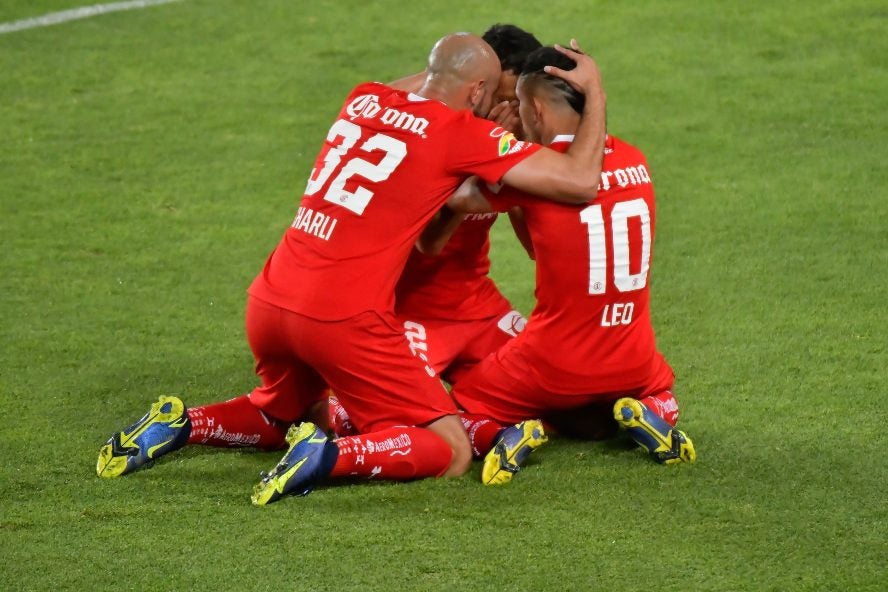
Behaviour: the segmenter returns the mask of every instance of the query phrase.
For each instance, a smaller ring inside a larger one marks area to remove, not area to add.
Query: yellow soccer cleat
[[[652,458],[662,464],[674,464],[682,462],[693,463],[696,459],[696,453],[693,443],[687,434],[673,427],[662,418],[654,413],[638,400],[631,398],[621,398],[614,405],[614,416],[616,420],[630,435],[635,442],[647,449]]]
[[[108,478],[117,477],[131,472],[143,466],[150,467],[156,458],[184,446],[191,432],[191,426],[184,403],[179,398],[172,396],[161,396],[141,419],[121,432],[115,433],[101,449],[96,468],[98,476]]]
[[[502,430],[499,439],[491,451],[485,456],[482,472],[482,482],[486,485],[502,485],[511,481],[513,475],[518,472],[530,453],[548,440],[541,421],[537,420],[528,420]]]
[[[338,457],[338,446],[333,442],[329,441],[324,432],[313,423],[305,422],[297,426],[291,426],[287,434],[286,439],[290,446],[283,457],[270,473],[263,473],[261,481],[254,487],[251,500],[254,505],[263,506],[289,495],[304,496],[311,492],[318,483],[329,475]]]

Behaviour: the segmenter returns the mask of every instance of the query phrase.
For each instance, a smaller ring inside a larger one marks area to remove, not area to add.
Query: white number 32
[[[323,199],[346,208],[361,216],[373,196],[373,192],[359,185],[351,192],[344,189],[346,183],[352,176],[357,175],[375,183],[384,181],[391,175],[407,154],[407,147],[404,142],[383,134],[377,133],[360,145],[359,149],[368,153],[378,150],[385,151],[385,155],[377,165],[356,156],[347,160],[324,194]],[[321,171],[313,170],[306,188],[305,195],[313,195],[321,189],[340,165],[343,157],[352,149],[361,137],[362,127],[345,120],[337,120],[330,129],[326,140],[331,143],[341,136],[342,140],[338,146],[332,146],[325,156]]]

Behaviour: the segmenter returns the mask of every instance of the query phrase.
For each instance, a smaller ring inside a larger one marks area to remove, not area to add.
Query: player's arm
[[[465,216],[463,213],[457,212],[445,205],[435,215],[426,226],[416,243],[417,250],[426,255],[433,256],[440,254],[444,247],[462,222]]]
[[[596,198],[599,183],[604,152],[605,132],[606,97],[601,84],[600,72],[593,58],[579,52],[576,40],[570,42],[576,52],[555,46],[577,63],[576,68],[566,71],[550,66],[546,68],[547,73],[562,78],[586,96],[585,106],[575,138],[568,151],[564,154],[545,148],[537,151],[508,170],[502,178],[502,182],[529,193],[566,203],[583,203]]]
[[[517,237],[531,260],[535,260],[534,248],[527,225],[523,209],[519,206],[514,206],[508,210],[508,215],[510,222]]]
[[[476,177],[471,177],[465,181],[455,193],[449,198],[447,205],[454,210],[466,213],[485,213],[506,210],[515,233],[531,260],[535,260],[533,245],[522,207],[517,205],[511,206],[508,199],[497,197],[498,188],[487,187],[483,189]],[[490,201],[496,198],[496,205]]]
[[[464,219],[466,214],[475,213],[488,213],[494,211],[493,207],[480,191],[477,177],[469,177],[461,185],[450,197],[443,208],[438,212],[426,226],[416,244],[416,248],[424,254],[433,256],[439,254]]]
[[[425,70],[400,79],[399,79],[387,84],[390,87],[399,90],[403,90],[412,93],[416,93],[422,86],[428,73]]]
[[[447,207],[454,211],[462,214],[483,213],[489,213],[497,211],[483,193],[479,184],[481,182],[477,177],[473,176],[466,179],[448,199],[446,203]]]

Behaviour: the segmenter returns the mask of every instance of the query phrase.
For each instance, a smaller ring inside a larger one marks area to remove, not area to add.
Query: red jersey
[[[511,307],[488,274],[490,269],[489,249],[490,245],[489,236],[490,228],[496,220],[497,213],[485,214],[468,214],[437,256],[427,256],[414,249],[409,258],[396,288],[396,313],[405,318],[429,318],[459,321],[484,319],[497,315]]]
[[[523,332],[513,343],[527,358],[529,370],[539,374],[540,383],[555,393],[586,393],[593,383],[598,392],[628,390],[643,386],[652,374],[660,370],[665,362],[657,351],[649,308],[649,278],[655,222],[654,192],[645,157],[638,149],[610,135],[607,139],[598,195],[592,202],[580,205],[566,205],[529,196],[506,186],[496,196],[485,191],[497,210],[516,205],[523,207],[536,258],[536,305]],[[574,136],[558,136],[551,148],[565,152]]]
[[[472,174],[495,183],[513,166],[540,148],[536,145],[519,141],[489,121],[474,117],[470,111],[456,111],[439,102],[374,83],[364,83],[353,89],[328,133],[324,147],[319,154],[294,221],[250,287],[250,295],[289,310],[321,320],[341,320],[369,310],[393,313],[395,285],[412,247],[426,224],[463,180]]]

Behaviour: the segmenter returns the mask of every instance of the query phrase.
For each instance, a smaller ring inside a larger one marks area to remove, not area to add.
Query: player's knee
[[[471,466],[473,456],[470,443],[467,437],[463,440],[456,443],[451,443],[451,449],[453,453],[451,459],[450,464],[447,470],[443,475],[445,477],[458,477],[463,475],[468,472]]]
[[[447,468],[440,476],[446,477],[457,477],[466,473],[471,466],[472,458],[471,444],[458,416],[452,415],[437,420],[427,427],[434,432],[444,440],[452,453]]]

